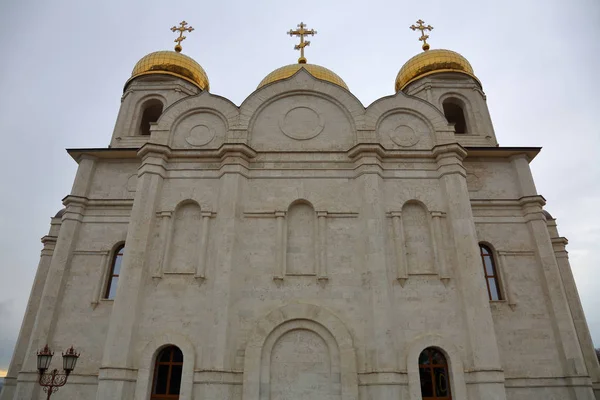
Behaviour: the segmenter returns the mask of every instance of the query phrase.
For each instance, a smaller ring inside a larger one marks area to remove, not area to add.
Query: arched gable
[[[419,117],[429,125],[432,131],[453,131],[449,127],[443,113],[434,106],[426,101],[399,91],[394,95],[384,97],[377,100],[367,107],[365,114],[365,130],[376,130],[381,120],[392,113],[396,110],[410,110],[411,113]]]
[[[352,122],[354,129],[360,130],[364,125],[364,105],[349,91],[332,83],[323,81],[316,78],[311,75],[303,69],[301,69],[288,79],[281,80],[265,86],[255,91],[246,98],[240,106],[239,129],[250,129],[254,119],[264,107],[279,98],[289,95],[301,93],[311,93],[327,99],[331,101],[340,107]]]
[[[246,345],[244,365],[243,391],[242,400],[251,400],[258,399],[261,391],[261,367],[264,353],[278,337],[292,329],[301,329],[311,330],[322,336],[326,340],[337,346],[336,352],[339,356],[339,371],[341,379],[341,400],[358,400],[358,382],[356,358],[352,336],[347,328],[339,318],[325,308],[316,305],[300,303],[293,303],[276,309],[258,320],[253,331],[250,335]]]
[[[176,102],[167,108],[163,113],[161,117],[158,121],[158,125],[154,130],[166,131],[170,131],[182,118],[199,110],[213,113],[221,118],[225,124],[227,129],[231,129],[237,125],[239,111],[235,104],[221,96],[214,95],[208,92],[204,91],[197,95],[186,97]]]
[[[153,372],[155,361],[158,354],[165,347],[171,345],[177,346],[183,352],[183,369],[179,400],[191,400],[193,393],[193,378],[196,361],[196,356],[194,346],[188,338],[178,333],[170,332],[163,332],[154,336],[142,349],[136,356],[134,362],[138,370],[134,400],[147,400],[150,396]]]

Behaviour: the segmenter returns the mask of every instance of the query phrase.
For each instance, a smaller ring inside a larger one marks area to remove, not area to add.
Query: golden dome
[[[435,73],[444,72],[455,72],[465,74],[473,78],[480,84],[474,73],[470,63],[460,54],[452,51],[441,49],[435,49],[423,52],[413,57],[403,65],[398,74],[395,83],[395,87],[396,91],[402,90],[410,83],[418,79]]]
[[[266,76],[259,84],[257,88],[258,89],[273,82],[289,78],[302,68],[304,69],[315,78],[333,83],[348,90],[346,83],[336,74],[332,71],[324,67],[315,64],[301,63],[297,63],[284,66],[275,70]]]
[[[149,54],[140,59],[133,69],[131,78],[126,82],[125,87],[135,78],[140,76],[152,74],[168,74],[185,80],[197,86],[202,90],[209,91],[209,81],[207,75],[203,69],[196,61],[189,57],[178,52],[172,51],[158,51]]]

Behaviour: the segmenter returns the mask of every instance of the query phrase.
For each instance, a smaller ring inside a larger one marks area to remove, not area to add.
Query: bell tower
[[[494,146],[498,145],[481,83],[474,73],[471,65],[465,57],[453,51],[442,49],[435,49],[431,50],[428,41],[429,35],[425,33],[434,29],[431,25],[424,25],[424,21],[419,20],[409,29],[422,32],[419,40],[423,42],[422,48],[423,52],[413,57],[404,64],[398,73],[395,84],[396,92],[400,91],[423,99],[434,105],[445,115],[448,122],[454,126],[456,139],[462,146]]]
[[[138,61],[125,85],[120,108],[110,145],[112,147],[139,147],[148,141],[150,137],[152,124],[156,123],[163,111],[173,103],[185,97],[195,95],[203,91],[209,91],[209,81],[206,72],[194,59],[181,53],[182,49],[181,42],[186,39],[183,32],[191,32],[195,29],[188,25],[186,21],[182,21],[178,26],[173,26],[171,30],[180,34],[174,41],[176,45],[173,51],[159,51],[148,54]]]

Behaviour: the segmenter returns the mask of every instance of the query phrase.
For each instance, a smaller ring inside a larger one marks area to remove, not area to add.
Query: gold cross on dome
[[[304,48],[310,45],[310,41],[305,41],[303,36],[309,35],[314,36],[317,32],[313,29],[309,30],[305,29],[306,25],[302,22],[296,26],[300,29],[291,30],[287,33],[291,36],[300,36],[300,43],[294,46],[294,50],[300,50],[300,57],[297,62],[303,64],[307,61],[304,55]]]
[[[178,37],[173,41],[177,43],[175,47],[175,51],[180,53],[182,49],[181,42],[186,39],[186,36],[183,36],[183,33],[187,31],[187,32],[191,32],[195,29],[192,26],[186,27],[187,23],[185,20],[180,23],[180,27],[173,26],[170,31],[174,32],[179,31],[179,37]]]
[[[413,24],[413,25],[409,27],[414,31],[419,30],[421,31],[421,36],[418,41],[423,41],[422,49],[425,51],[429,50],[430,46],[426,41],[429,37],[429,35],[426,35],[425,32],[426,30],[430,31],[434,28],[430,25],[425,26],[423,21],[420,19],[415,23],[419,24],[417,26]]]

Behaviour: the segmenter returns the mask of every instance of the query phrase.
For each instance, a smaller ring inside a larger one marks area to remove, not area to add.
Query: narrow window
[[[119,278],[122,261],[124,254],[124,244],[115,249],[111,263],[110,274],[108,277],[108,281],[105,294],[105,299],[114,299],[116,293],[118,280]]]
[[[493,255],[491,250],[487,245],[480,244],[480,253],[482,260],[486,282],[487,287],[490,300],[500,300],[502,299],[499,288],[498,281],[498,277],[496,267],[494,261]]]
[[[183,364],[183,355],[180,349],[175,346],[169,346],[160,351],[157,357],[154,370],[154,375],[152,389],[151,400],[178,400],[179,398]]]
[[[447,100],[443,102],[443,110],[446,117],[449,123],[455,124],[455,132],[458,134],[463,134],[467,133],[467,126],[463,108],[458,104],[451,100]]]
[[[448,365],[445,356],[438,350],[434,348],[427,348],[420,353],[419,360],[419,369],[422,400],[451,400],[451,393],[448,375]]]
[[[153,100],[146,102],[143,106],[143,111],[141,119],[140,128],[140,135],[150,135],[150,124],[156,122],[159,118],[162,113],[163,109],[162,103],[157,100]]]

